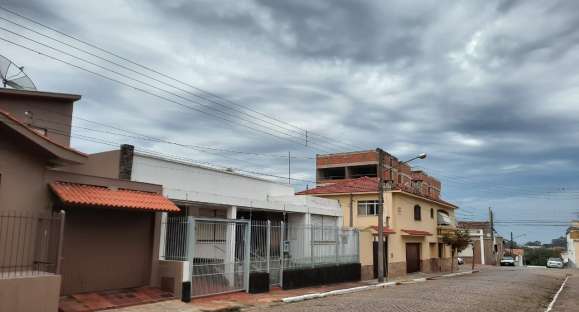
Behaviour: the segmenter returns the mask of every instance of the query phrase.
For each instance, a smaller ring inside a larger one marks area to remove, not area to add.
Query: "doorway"
[[[420,243],[407,243],[406,246],[406,257],[407,273],[412,273],[421,271],[420,270]]]

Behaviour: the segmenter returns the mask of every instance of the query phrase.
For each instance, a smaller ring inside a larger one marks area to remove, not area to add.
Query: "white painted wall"
[[[576,268],[578,267],[577,258],[577,254],[576,245],[579,245],[579,242],[574,241],[576,240],[571,239],[571,235],[569,232],[567,235],[567,251],[569,260],[568,265],[569,267]]]
[[[231,172],[164,159],[136,153],[133,160],[132,180],[136,181],[154,183],[163,185],[164,195],[171,199],[220,204],[225,205],[290,212],[311,213],[341,217],[342,211],[337,201],[309,196],[294,195],[295,191],[291,185],[274,182],[237,173]]]

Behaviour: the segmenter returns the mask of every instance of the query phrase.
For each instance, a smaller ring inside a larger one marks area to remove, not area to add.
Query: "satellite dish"
[[[10,87],[15,89],[30,90],[36,90],[36,87],[31,79],[24,73],[23,68],[18,66],[14,63],[8,59],[1,55],[0,56],[0,76],[2,80],[3,87]]]

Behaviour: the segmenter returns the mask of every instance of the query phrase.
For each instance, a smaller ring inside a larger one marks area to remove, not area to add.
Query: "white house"
[[[332,200],[294,194],[296,190],[290,185],[250,176],[232,171],[224,170],[137,153],[133,155],[131,180],[146,182],[153,182],[163,185],[164,195],[175,202],[187,215],[200,217],[236,219],[279,220],[295,224],[320,224],[337,226],[341,223],[342,211],[337,201]]]

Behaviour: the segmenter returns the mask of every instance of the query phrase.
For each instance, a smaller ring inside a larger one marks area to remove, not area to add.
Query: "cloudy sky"
[[[487,207],[492,206],[498,220],[525,220],[562,221],[573,219],[579,211],[579,3],[575,1],[323,1],[266,1],[110,0],[106,1],[40,0],[3,0],[3,7],[94,45],[90,47],[4,11],[0,11],[0,53],[23,66],[41,90],[83,94],[83,99],[77,104],[73,143],[81,151],[94,152],[112,149],[108,144],[131,143],[142,149],[244,170],[288,177],[287,152],[293,154],[291,169],[296,189],[303,189],[314,176],[314,154],[381,147],[402,159],[425,151],[430,157],[414,164],[442,180],[444,197],[462,207],[459,216],[466,220],[487,219]],[[512,230],[519,241],[538,240],[547,241],[565,233],[564,227],[501,224],[496,229],[505,236]],[[144,135],[190,146],[186,147],[137,138]],[[124,60],[98,49],[110,50]],[[231,150],[226,152],[206,148]]]

